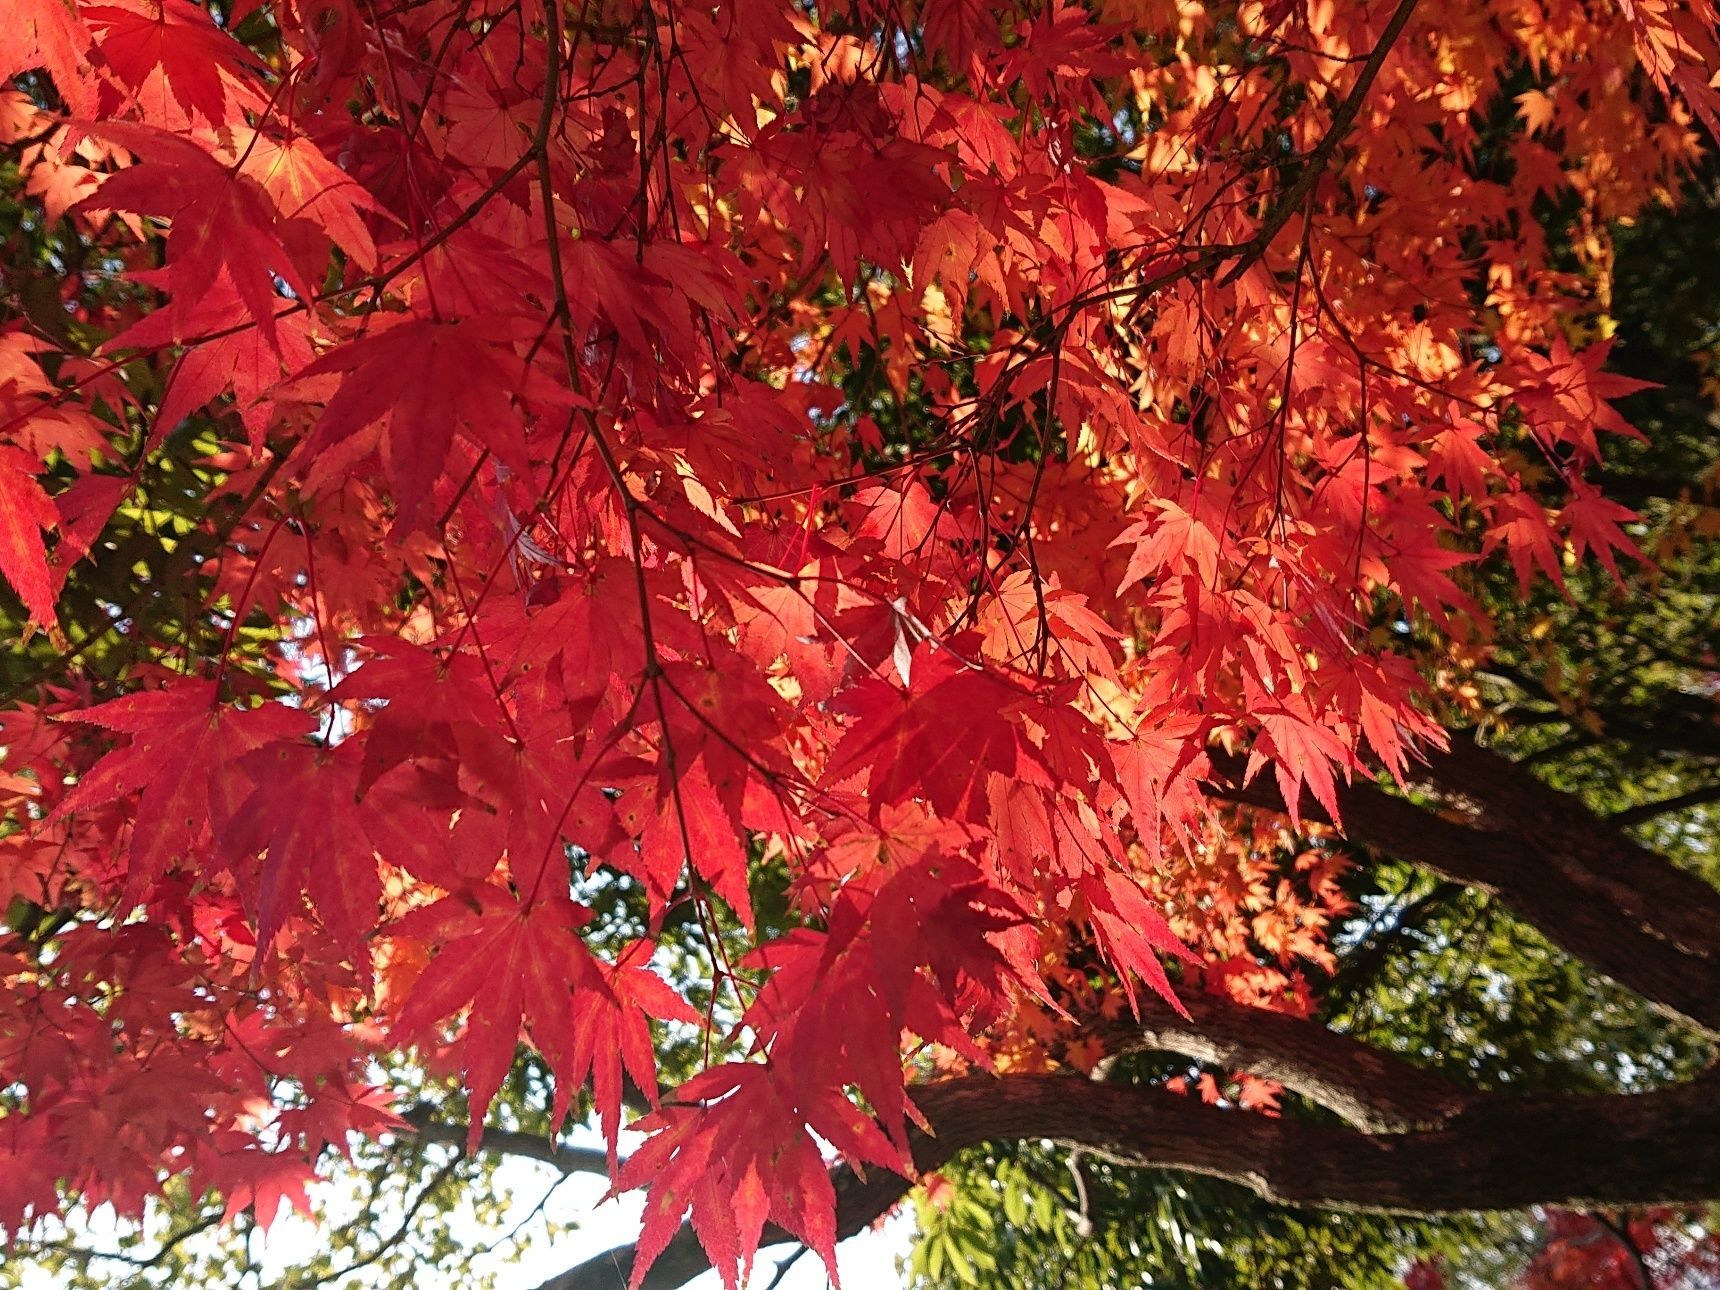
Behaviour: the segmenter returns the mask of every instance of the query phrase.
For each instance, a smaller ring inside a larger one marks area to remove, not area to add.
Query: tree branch
[[[1314,1022],[1209,996],[1192,994],[1181,1000],[1190,1015],[1186,1019],[1158,1000],[1143,1000],[1141,1020],[1117,1022],[1094,1032],[1111,1055],[1159,1048],[1206,1062],[1272,1079],[1335,1113],[1354,1126],[1383,1135],[1445,1124],[1473,1095],[1435,1074]]]
[[[1310,152],[1298,177],[1273,204],[1256,235],[1245,246],[1242,257],[1220,280],[1221,286],[1238,278],[1264,253],[1278,233],[1307,198],[1327,168],[1338,145],[1350,130],[1368,92],[1413,13],[1417,0],[1400,0],[1349,93],[1334,111],[1330,124],[1316,147]]]
[[[1399,909],[1388,925],[1375,927],[1354,950],[1346,954],[1339,964],[1337,972],[1321,990],[1321,1007],[1326,1011],[1362,991],[1391,956],[1411,937],[1419,935],[1445,912],[1447,908],[1466,889],[1460,884],[1443,879],[1421,896]]]
[[[557,1142],[547,1137],[505,1129],[485,1128],[481,1133],[477,1147],[482,1151],[531,1159],[551,1165],[564,1174],[580,1173],[609,1174],[607,1153],[602,1149],[579,1147]],[[401,1118],[411,1125],[415,1136],[426,1142],[453,1145],[464,1151],[468,1141],[469,1125],[437,1120],[433,1108],[418,1106],[404,1112]]]
[[[1478,746],[1471,738],[1454,736],[1450,750],[1433,758],[1430,777],[1442,787],[1455,790],[1481,804],[1480,824],[1532,847],[1546,868],[1687,956],[1720,966],[1720,890],[1681,870],[1587,809],[1578,798],[1553,788],[1505,758]]]
[[[1488,892],[1569,952],[1644,997],[1662,1012],[1710,1037],[1720,1037],[1720,892],[1673,866],[1588,810],[1576,798],[1545,785],[1527,771],[1459,736],[1448,753],[1434,753],[1421,775],[1451,809],[1434,811],[1362,781],[1338,788],[1344,834],[1357,843],[1425,867],[1441,876]],[[1263,777],[1243,785],[1243,759],[1213,756],[1221,781],[1208,789],[1219,798],[1279,811],[1287,807],[1277,789]],[[1323,810],[1309,804],[1303,814],[1330,822]]]
[[[1695,1202],[1720,1194],[1720,1093],[1709,1081],[1642,1095],[1526,1098],[1480,1095],[1440,1128],[1384,1135],[1212,1107],[1168,1091],[1099,1083],[1071,1076],[1027,1075],[995,1079],[978,1075],[917,1088],[914,1095],[936,1135],[913,1134],[914,1161],[921,1171],[936,1168],[962,1149],[989,1141],[1050,1140],[1093,1153],[1118,1164],[1189,1171],[1227,1179],[1278,1203],[1382,1213],[1426,1215],[1551,1204],[1585,1208]],[[845,1167],[836,1171],[839,1237],[849,1236],[874,1221],[904,1196],[912,1183],[898,1175],[876,1170],[863,1182]],[[630,1276],[634,1250],[626,1246],[582,1263],[544,1284],[539,1290],[622,1290]],[[710,1266],[687,1224],[643,1280],[644,1290],[671,1290]],[[767,1228],[766,1244],[792,1238]]]

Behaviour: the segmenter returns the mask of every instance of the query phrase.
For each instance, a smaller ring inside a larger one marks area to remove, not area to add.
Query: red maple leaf
[[[1080,885],[1092,929],[1109,962],[1117,969],[1132,1008],[1136,1000],[1133,982],[1137,977],[1180,1012],[1184,1011],[1174,993],[1158,954],[1163,951],[1192,964],[1200,961],[1176,936],[1161,912],[1148,899],[1137,883],[1123,874],[1108,872],[1083,878]]]
[[[75,6],[65,0],[17,0],[0,27],[0,82],[34,68],[44,68],[52,75],[55,87],[77,114],[87,116],[93,111],[95,98],[93,77],[88,61],[90,33],[78,19]]]
[[[560,1119],[574,1090],[590,1075],[597,1113],[614,1166],[623,1095],[623,1072],[654,1106],[658,1097],[655,1059],[650,1023],[654,1019],[698,1025],[701,1016],[648,965],[653,947],[649,941],[632,942],[613,966],[592,960],[593,971],[585,975],[574,994],[572,1023],[564,1040],[549,1032],[539,1038],[558,1076],[555,1118]]]
[[[1591,551],[1613,577],[1620,578],[1615,551],[1643,563],[1644,558],[1634,542],[1618,525],[1641,519],[1632,510],[1604,497],[1599,490],[1589,487],[1578,487],[1560,515],[1560,522],[1568,532],[1576,559],[1582,559]]]
[[[440,948],[414,984],[397,1014],[390,1033],[392,1042],[404,1045],[421,1042],[438,1026],[464,1011],[468,1016],[458,1046],[471,1102],[469,1148],[475,1148],[482,1133],[484,1114],[513,1062],[523,1028],[530,1031],[544,1052],[568,1052],[559,1040],[573,1022],[572,989],[588,956],[575,932],[590,915],[564,898],[531,904],[493,884],[480,884],[409,914],[389,927],[390,934],[423,940]]]
[[[355,964],[368,971],[369,959],[363,940],[376,923],[381,883],[357,795],[360,749],[351,743],[330,749],[295,741],[273,743],[246,756],[243,769],[257,786],[241,804],[218,841],[230,860],[266,852],[257,888],[258,943],[265,949],[285,920],[297,912],[301,896],[308,896],[338,944],[348,951]]]
[[[239,171],[256,181],[271,198],[282,221],[303,221],[321,231],[329,240],[342,248],[363,271],[376,269],[377,251],[364,217],[386,215],[385,209],[351,174],[327,158],[313,139],[298,133],[279,140],[257,132],[240,132],[230,147],[239,159]]]
[[[273,741],[298,739],[308,732],[312,720],[303,712],[275,702],[246,710],[218,701],[216,683],[185,679],[158,691],[142,692],[67,714],[64,718],[132,736],[129,744],[104,756],[63,799],[50,818],[55,819],[137,792],[140,796],[132,826],[129,883],[134,894],[167,871],[175,861],[200,852],[214,834],[219,835],[255,786],[240,764],[244,755]]]
[[[276,288],[277,278],[301,301],[312,293],[282,238],[275,208],[260,186],[248,176],[236,175],[207,151],[179,136],[145,126],[104,121],[99,133],[138,154],[143,161],[107,178],[96,192],[79,203],[78,210],[123,210],[172,220],[167,242],[168,283],[173,296],[174,339],[183,340],[207,327],[200,306],[223,276],[237,292],[253,322],[272,338],[276,314],[291,305]]]
[[[458,433],[479,447],[491,449],[513,472],[530,474],[524,423],[515,393],[551,403],[566,403],[566,396],[540,377],[515,352],[515,343],[532,341],[537,326],[507,319],[468,319],[453,323],[411,318],[339,347],[300,372],[300,379],[338,373],[344,376],[313,434],[300,449],[301,468],[308,469],[305,487],[315,490],[327,471],[343,474],[354,453],[348,441],[377,425],[381,428],[374,444],[393,489],[402,527],[413,527],[429,499],[431,487],[445,470]]]
[[[122,3],[82,7],[81,15],[94,35],[100,66],[159,120],[169,99],[188,116],[198,117],[212,126],[225,126],[231,114],[230,95],[251,106],[257,95],[243,91],[245,76],[265,68],[256,54],[217,27],[206,12],[185,0],[126,0]]]
[[[834,1281],[836,1275],[834,1193],[828,1169],[809,1130],[883,1164],[892,1158],[886,1142],[846,1099],[834,1094],[811,1106],[798,1103],[769,1066],[731,1063],[702,1072],[677,1089],[677,1101],[641,1119],[635,1126],[653,1136],[623,1164],[616,1180],[617,1191],[650,1184],[630,1286],[637,1288],[690,1209],[693,1226],[728,1290],[735,1290],[749,1271],[766,1220],[775,1222],[819,1254]]]
[[[272,330],[249,325],[252,315],[223,268],[213,288],[199,301],[198,314],[212,338],[186,349],[175,364],[158,406],[147,444],[153,449],[192,415],[226,393],[234,394],[234,407],[256,447],[261,446],[268,430],[268,412],[257,403],[290,372],[312,362],[313,354],[306,320],[301,314],[279,319]],[[181,328],[173,309],[150,313],[104,346],[105,353],[121,349],[163,349],[174,343]]]
[[[1023,696],[994,674],[963,665],[950,649],[921,649],[914,654],[911,689],[906,692],[873,677],[841,696],[840,708],[857,718],[832,754],[825,777],[832,784],[863,775],[873,809],[886,802],[923,795],[945,819],[981,818],[987,776],[993,773],[1007,777],[1028,773],[1036,760],[1020,728],[1006,713]]]
[[[0,445],[0,572],[18,593],[33,623],[46,627],[56,626],[55,591],[57,580],[49,569],[42,532],[59,526],[60,515],[53,501],[36,480],[36,464],[24,452],[9,445]]]

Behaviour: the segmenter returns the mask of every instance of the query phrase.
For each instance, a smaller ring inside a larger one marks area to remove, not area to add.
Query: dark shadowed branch
[[[1450,752],[1435,754],[1416,776],[1430,803],[1424,806],[1365,781],[1339,787],[1337,804],[1344,833],[1362,846],[1423,866],[1446,879],[1494,894],[1512,911],[1570,953],[1637,993],[1670,1017],[1710,1037],[1720,1037],[1720,893],[1590,812],[1576,798],[1545,785],[1523,768],[1456,735]],[[1275,785],[1263,777],[1244,784],[1241,758],[1218,760],[1219,781],[1210,790],[1216,797],[1273,810],[1287,809]],[[1317,804],[1303,803],[1305,817],[1328,821]]]

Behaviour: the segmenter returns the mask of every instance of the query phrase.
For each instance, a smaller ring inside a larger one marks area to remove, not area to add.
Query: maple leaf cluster
[[[712,968],[732,1029],[708,1066],[648,1115],[618,1185],[650,1187],[638,1276],[686,1216],[732,1285],[770,1220],[832,1257],[836,1226],[825,1152],[906,1171],[917,1056],[987,1065],[1071,997],[1056,967],[1078,943],[1117,981],[1109,1008],[1200,982],[1257,1005],[1298,1008],[1297,964],[1322,962],[1321,925],[1341,910],[1328,854],[1306,852],[1302,886],[1276,892],[1202,802],[1215,745],[1337,820],[1340,779],[1405,769],[1438,734],[1404,631],[1486,638],[1464,566],[1500,551],[1526,583],[1584,557],[1631,558],[1628,515],[1590,482],[1624,382],[1576,325],[1595,307],[1590,275],[1548,265],[1543,204],[1569,202],[1599,263],[1607,220],[1667,197],[1717,115],[1715,13],[1709,1],[1449,6],[1299,3],[759,3],[667,9],[636,3],[84,0],[20,0],[0,29],[0,125],[24,199],[100,257],[0,327],[0,573],[64,664],[5,708],[0,894],[29,915],[0,946],[0,1224],[16,1227],[77,1197],[136,1210],[170,1173],[264,1213],[301,1191],[324,1148],[395,1124],[368,1057],[409,1047],[468,1088],[474,1136],[523,1043],[554,1072],[559,1119],[588,1085],[613,1155],[627,1088],[658,1104],[654,1026],[718,1027],[661,968],[654,940],[672,914],[754,930],[756,883],[776,873],[800,925]],[[63,621],[63,589],[114,555],[103,534],[149,505],[152,471],[195,442],[211,549],[182,574],[196,629],[159,635],[136,605]],[[638,892],[645,928],[605,954],[591,938],[593,884]],[[119,675],[80,669],[78,653],[111,633],[134,647]]]

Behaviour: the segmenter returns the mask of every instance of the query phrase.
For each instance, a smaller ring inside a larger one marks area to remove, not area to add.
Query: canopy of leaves
[[[466,1146],[592,1117],[619,1186],[648,1189],[634,1284],[693,1239],[733,1286],[768,1233],[794,1235],[832,1264],[849,1165],[914,1175],[943,1076],[1094,1069],[1102,1024],[1203,1002],[1341,1022],[1359,1036],[1378,972],[1319,1002],[1357,900],[1422,900],[1421,878],[1354,862],[1329,837],[1375,778],[1413,789],[1417,766],[1507,684],[1576,742],[1617,734],[1595,703],[1701,712],[1672,660],[1575,685],[1550,632],[1641,573],[1634,512],[1600,487],[1644,384],[1608,361],[1613,223],[1673,202],[1718,123],[1716,13],[1709,1],[1531,5],[1066,3],[754,3],[687,9],[616,0],[25,1],[0,29],[6,307],[0,318],[0,573],[9,591],[0,846],[0,1226],[17,1233],[80,1204],[185,1215],[149,1266],[170,1268],[203,1203],[265,1225],[347,1152],[385,1152],[377,1183],[412,1218],[464,1164],[424,1167],[425,1108],[459,1087]],[[1366,1238],[1275,1215],[1234,1228],[1236,1267],[1290,1244],[1372,1256]],[[1685,1025],[1714,1034],[1699,980],[1637,983]],[[1230,1102],[1265,1119],[1281,1083],[1242,1071]],[[1686,954],[1700,904],[1671,908],[1666,954]],[[1650,504],[1669,558],[1712,561]],[[1394,1028],[1378,1044],[1436,1065],[1430,1037]],[[1215,792],[1271,797],[1289,821],[1210,803]],[[1533,951],[1481,909],[1470,920],[1517,960]],[[1581,939],[1580,947],[1618,976],[1635,951]],[[1483,1088],[1523,1064],[1476,1046]],[[1633,630],[1600,616],[1599,651],[1628,651]],[[1699,580],[1666,601],[1678,622],[1702,613]],[[1689,1036],[1666,1047],[1666,1078],[1697,1062]],[[617,1159],[624,1109],[645,1145]],[[1442,922],[1418,953],[1465,946]],[[1196,1230],[1179,1196],[1160,1230]],[[404,1235],[353,1254],[379,1263]]]

